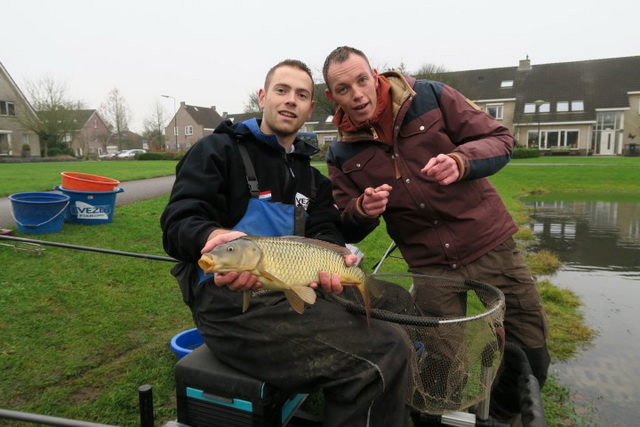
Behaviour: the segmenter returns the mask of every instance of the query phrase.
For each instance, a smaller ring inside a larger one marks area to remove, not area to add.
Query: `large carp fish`
[[[273,291],[283,291],[293,310],[299,313],[304,313],[304,303],[314,304],[316,300],[316,291],[308,286],[312,283],[318,283],[320,271],[339,274],[343,286],[356,286],[362,296],[368,323],[370,318],[370,295],[379,296],[382,291],[379,280],[366,275],[358,266],[346,266],[343,255],[350,253],[347,248],[319,240],[295,236],[270,237],[244,236],[217,246],[211,251],[202,255],[198,263],[205,273],[222,273],[234,271],[247,271],[256,276],[262,284],[262,288]],[[245,291],[243,297],[243,313],[249,306],[251,291]]]

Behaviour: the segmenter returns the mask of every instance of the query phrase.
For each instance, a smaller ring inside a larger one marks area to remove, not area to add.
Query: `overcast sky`
[[[251,95],[261,87],[267,70],[281,59],[294,58],[306,61],[319,81],[325,56],[337,46],[348,45],[362,49],[369,57],[373,66],[392,68],[403,63],[409,72],[427,64],[440,65],[451,71],[514,66],[528,55],[534,64],[640,55],[640,0],[535,0],[531,1],[495,0],[418,0],[380,1],[329,0],[319,1],[291,0],[209,0],[203,1],[123,0],[15,0],[4,1],[0,7],[0,60],[24,93],[26,83],[48,78],[65,85],[71,98],[85,102],[86,107],[98,109],[111,89],[118,88],[132,112],[131,130],[141,132],[143,119],[149,116],[155,102],[161,100],[169,120],[174,112],[173,100],[160,97],[167,94],[191,105],[216,107],[219,112],[240,113]]]

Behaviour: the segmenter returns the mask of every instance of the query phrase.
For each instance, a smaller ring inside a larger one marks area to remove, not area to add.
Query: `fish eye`
[[[234,251],[234,247],[231,246],[227,248],[227,252],[232,252]]]

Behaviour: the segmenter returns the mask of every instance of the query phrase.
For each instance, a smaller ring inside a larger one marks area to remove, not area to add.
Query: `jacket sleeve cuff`
[[[364,197],[364,194],[361,194],[356,201],[356,212],[359,217],[363,219],[370,220],[375,219],[378,217],[376,216],[369,215],[365,213],[363,208],[362,205]]]
[[[458,168],[459,172],[459,176],[457,180],[458,181],[462,180],[464,177],[466,172],[463,159],[457,154],[456,153],[452,153],[447,155],[452,158],[456,161]]]

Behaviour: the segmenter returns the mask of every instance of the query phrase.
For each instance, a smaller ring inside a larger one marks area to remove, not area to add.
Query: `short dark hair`
[[[352,47],[346,46],[340,46],[335,49],[329,54],[325,60],[323,67],[323,77],[328,89],[331,90],[329,86],[328,79],[328,69],[332,63],[344,63],[348,59],[351,54],[357,55],[363,58],[366,62],[369,68],[371,68],[369,61],[367,57],[362,51]]]
[[[287,59],[280,62],[271,68],[268,72],[265,79],[264,88],[265,92],[268,88],[271,80],[276,70],[281,67],[286,66],[293,67],[305,72],[310,77],[312,86],[311,93],[312,98],[313,96],[315,86],[311,70],[309,68],[305,63],[299,60],[293,59]]]

